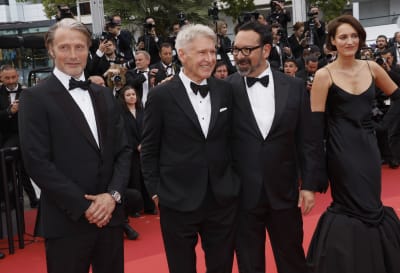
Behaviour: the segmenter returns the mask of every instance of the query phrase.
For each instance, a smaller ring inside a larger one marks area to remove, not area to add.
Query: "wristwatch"
[[[113,190],[109,192],[112,197],[117,204],[121,204],[122,202],[121,194],[117,191]]]

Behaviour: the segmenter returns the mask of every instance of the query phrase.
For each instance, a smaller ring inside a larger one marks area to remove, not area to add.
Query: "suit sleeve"
[[[301,108],[299,125],[297,129],[298,133],[297,139],[298,143],[297,145],[299,152],[301,175],[302,180],[301,189],[304,190],[308,190],[316,192],[326,192],[328,186],[328,182],[326,166],[326,161],[323,140],[323,127],[320,122],[316,122],[316,117],[311,111],[310,100],[309,95],[302,83],[301,86]]]
[[[158,92],[160,89],[156,87],[149,94],[144,113],[144,119],[143,136],[141,150],[142,171],[143,171],[144,182],[151,197],[158,193],[158,186],[160,182],[160,173],[159,168],[160,152],[162,128],[163,124],[162,119],[162,100],[161,96],[163,92]]]
[[[49,126],[47,109],[42,97],[39,96],[40,90],[33,89],[22,92],[20,100],[19,123],[20,143],[24,164],[30,177],[37,183],[41,190],[58,208],[66,213],[72,220],[77,221],[84,213],[91,203],[83,197],[85,192],[77,185],[59,171],[51,160],[52,154],[51,146],[52,140]]]
[[[118,106],[116,100],[112,97],[111,93],[108,93],[111,101],[113,101],[114,105],[114,110],[112,114],[114,115],[114,122],[113,131],[116,137],[114,145],[113,172],[111,180],[108,186],[108,191],[116,190],[122,194],[124,193],[128,184],[130,172],[132,149],[129,145],[125,128],[124,119]]]

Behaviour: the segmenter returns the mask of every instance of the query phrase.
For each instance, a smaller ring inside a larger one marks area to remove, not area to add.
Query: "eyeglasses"
[[[257,45],[259,46],[252,47],[248,47],[240,48],[235,47],[232,49],[232,53],[235,57],[236,56],[239,54],[240,51],[244,56],[249,56],[253,50],[257,49],[262,47],[262,45]]]

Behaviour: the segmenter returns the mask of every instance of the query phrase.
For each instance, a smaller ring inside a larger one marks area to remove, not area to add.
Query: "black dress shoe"
[[[389,168],[394,169],[400,168],[399,167],[400,165],[398,161],[393,159],[394,160],[391,160],[388,162]]]
[[[129,240],[135,240],[139,237],[139,233],[132,228],[128,223],[125,223],[123,227],[124,232]]]
[[[5,258],[5,254],[1,252],[0,253],[0,259],[1,259]]]
[[[158,213],[156,209],[152,210],[144,210],[144,213],[150,215],[157,215]]]

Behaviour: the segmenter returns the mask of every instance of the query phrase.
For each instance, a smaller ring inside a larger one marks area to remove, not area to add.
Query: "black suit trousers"
[[[237,218],[237,207],[236,203],[225,207],[222,207],[217,204],[209,191],[201,207],[194,211],[186,212],[177,211],[166,207],[160,204],[160,218],[162,234],[170,273],[196,273],[196,257],[195,248],[200,237],[203,250],[205,254],[205,258],[207,273],[231,273],[232,269],[234,252],[234,246]]]
[[[253,209],[247,210],[243,209],[239,210],[239,220],[236,245],[236,254],[240,273],[265,273],[265,253],[266,229],[268,232],[277,267],[279,273],[307,273],[304,250],[302,246],[303,238],[302,216],[300,208],[296,207],[287,209],[275,210],[270,208],[266,201],[267,199],[263,189],[257,206]]]
[[[84,233],[52,239],[46,239],[45,242],[47,269],[47,273],[88,273],[91,264],[93,273],[124,273],[124,267],[123,231],[121,227],[104,227],[96,230],[96,232]]]

